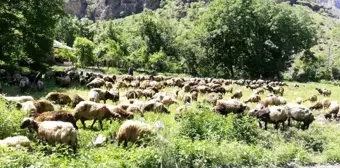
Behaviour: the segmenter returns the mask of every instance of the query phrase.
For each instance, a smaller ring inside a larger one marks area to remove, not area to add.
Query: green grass
[[[10,136],[19,135],[26,135],[33,141],[33,150],[0,148],[0,167],[27,167],[31,166],[38,167],[217,167],[225,165],[234,167],[241,166],[282,167],[292,163],[300,165],[306,165],[336,163],[340,163],[340,148],[338,144],[340,140],[339,123],[335,121],[326,121],[322,116],[327,110],[313,111],[317,119],[306,132],[292,127],[285,130],[275,130],[271,124],[267,131],[260,129],[254,119],[241,118],[231,115],[226,118],[206,110],[195,109],[191,112],[186,113],[180,121],[174,121],[175,109],[184,103],[169,106],[171,114],[147,113],[143,118],[139,115],[135,115],[135,119],[142,120],[153,125],[156,120],[164,123],[165,129],[159,131],[158,135],[166,139],[166,143],[155,139],[144,146],[130,146],[126,148],[121,147],[114,143],[108,143],[101,147],[94,147],[90,144],[99,133],[109,137],[112,133],[117,131],[123,121],[114,121],[111,125],[105,120],[104,129],[100,130],[97,124],[94,129],[83,129],[79,121],[79,148],[76,153],[72,153],[63,146],[51,146],[45,147],[37,141],[37,138],[26,130],[19,130],[20,120],[28,115],[11,107],[7,108],[4,103],[0,100],[0,139]],[[296,88],[289,86],[285,87],[285,97],[289,103],[294,103],[297,96],[304,99],[316,93],[315,87],[327,88],[332,90],[331,100],[340,100],[340,88],[329,84],[311,83],[299,83],[300,87]],[[41,100],[49,91],[57,91],[64,92],[70,95],[78,94],[87,99],[88,89],[77,85],[67,89],[54,87],[54,81],[44,81],[46,86],[45,91],[37,92],[34,88],[27,94]],[[18,87],[4,86],[3,91],[11,96],[20,95]],[[253,92],[245,87],[233,86],[235,90],[242,89],[244,94],[243,101]],[[204,95],[199,95],[199,102],[192,105],[203,104]],[[174,88],[167,88],[163,90],[171,95]],[[231,94],[225,94],[224,99],[230,99]],[[309,106],[313,103],[307,102],[303,104]],[[319,100],[323,99],[323,96],[318,95]],[[121,90],[122,96],[126,90]],[[93,121],[87,121],[88,126]],[[254,103],[249,105],[254,108]],[[204,104],[208,107],[213,106]]]

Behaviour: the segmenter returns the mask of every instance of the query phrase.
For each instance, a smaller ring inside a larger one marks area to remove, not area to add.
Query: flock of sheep
[[[175,117],[176,121],[189,109],[193,108],[192,101],[198,101],[199,96],[206,95],[196,108],[204,108],[209,104],[214,106],[211,111],[225,116],[231,113],[242,114],[246,112],[249,116],[256,117],[261,128],[263,121],[266,130],[268,123],[274,124],[274,128],[278,129],[280,123],[284,129],[286,120],[291,125],[292,120],[303,123],[300,129],[308,129],[309,125],[315,120],[311,110],[318,109],[329,109],[329,112],[325,115],[326,119],[336,118],[339,110],[339,105],[337,101],[331,101],[327,98],[318,102],[316,94],[305,100],[298,97],[295,104],[288,104],[284,97],[284,86],[288,85],[283,82],[264,80],[231,80],[207,78],[186,78],[162,76],[139,76],[135,77],[127,75],[120,76],[78,72],[72,69],[65,71],[48,71],[43,76],[39,73],[25,74],[16,73],[10,74],[4,70],[0,70],[0,78],[3,84],[18,86],[23,94],[29,88],[37,88],[38,92],[45,88],[41,78],[55,80],[57,87],[69,87],[76,82],[89,89],[87,101],[77,94],[71,96],[65,93],[55,92],[49,92],[43,100],[35,100],[30,96],[7,97],[4,95],[0,96],[9,104],[15,103],[16,107],[23,111],[28,111],[30,115],[22,120],[21,128],[27,128],[35,131],[38,137],[42,140],[49,143],[61,143],[69,145],[75,149],[77,148],[78,128],[76,123],[80,120],[84,129],[86,120],[93,120],[91,127],[98,121],[101,129],[103,129],[103,120],[126,120],[120,127],[114,137],[119,144],[124,143],[125,146],[128,142],[136,143],[140,137],[156,134],[154,127],[141,121],[132,120],[137,112],[142,115],[147,112],[170,113],[169,106],[182,102],[185,104],[177,108]],[[29,138],[22,136],[10,137],[0,141],[0,145],[11,146],[30,146]],[[243,102],[239,99],[243,96],[242,90],[234,90],[235,84],[253,91],[252,95]],[[315,88],[318,93],[327,96],[331,95],[331,90]],[[72,107],[73,111],[56,110],[56,105],[63,109],[65,105]],[[307,107],[301,104],[306,101],[316,102],[313,106]],[[173,93],[166,93],[165,88],[173,87]],[[248,103],[257,103],[254,109],[249,108]],[[118,105],[108,104],[106,100],[116,101]],[[263,99],[259,96],[266,92],[270,93]],[[227,94],[231,94],[230,99],[222,99]],[[123,88],[128,90],[124,94],[120,93]],[[300,87],[296,84],[290,87]]]

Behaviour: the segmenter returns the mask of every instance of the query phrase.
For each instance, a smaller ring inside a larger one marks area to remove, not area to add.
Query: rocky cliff
[[[154,10],[160,7],[160,0],[67,0],[65,7],[65,12],[74,15],[78,17],[78,18],[87,17],[94,20],[106,20],[114,18],[118,18],[141,12],[146,8]]]

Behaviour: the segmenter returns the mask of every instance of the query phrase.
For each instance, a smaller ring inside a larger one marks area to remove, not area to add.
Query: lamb
[[[92,129],[93,127],[93,126],[97,119],[99,122],[101,129],[103,129],[102,124],[102,120],[106,118],[117,117],[118,117],[118,115],[114,113],[111,113],[109,109],[107,108],[105,104],[101,104],[89,101],[82,101],[77,105],[72,113],[76,120],[77,122],[80,118],[82,124],[84,128],[86,128],[85,121],[86,120],[94,120],[91,126]]]
[[[237,90],[231,97],[231,99],[240,99],[243,95],[241,90]]]
[[[264,129],[267,130],[267,125],[268,123],[272,123],[275,124],[274,128],[277,129],[279,128],[279,124],[282,123],[283,130],[284,128],[284,123],[288,118],[287,112],[285,108],[281,106],[272,106],[272,107],[260,109],[256,109],[250,113],[250,115],[255,117],[259,120],[258,121],[260,128],[262,128],[261,120],[265,122],[265,126]]]
[[[253,94],[244,102],[247,103],[249,102],[256,103],[261,101],[261,97],[257,94]]]
[[[329,108],[331,109],[329,111],[326,115],[325,113],[325,118],[327,119],[331,119],[332,117],[336,118],[339,111],[339,103],[336,101],[332,101],[330,104]]]
[[[77,125],[76,124],[76,120],[75,118],[70,112],[61,110],[59,111],[51,111],[45,112],[41,114],[40,115],[35,117],[34,120],[38,122],[49,121],[60,121],[67,122],[71,123],[74,127],[74,128],[78,129]]]
[[[317,91],[322,95],[326,96],[330,96],[331,94],[331,90],[325,89],[316,88]]]
[[[89,83],[86,85],[88,88],[100,88],[105,85],[105,81],[103,79],[99,78],[96,78],[94,79]]]
[[[247,107],[245,104],[237,100],[233,99],[229,100],[218,100],[216,106],[214,107],[214,111],[218,113],[223,115],[227,115],[232,112],[237,114],[238,113],[243,113]]]
[[[119,97],[118,97],[114,95],[109,91],[104,90],[97,88],[93,88],[95,89],[91,89],[88,96],[89,100],[92,101],[99,103],[102,99],[103,100],[105,104],[107,99],[108,101],[108,99],[113,101],[114,102],[119,100]]]
[[[25,136],[24,136],[18,135],[20,136],[8,137],[2,140],[0,140],[0,147],[24,147],[31,148],[31,143],[29,139]]]
[[[124,142],[124,146],[126,147],[129,141],[130,142],[134,143],[138,142],[138,140],[147,137],[145,136],[150,136],[154,134],[154,132],[151,125],[145,123],[140,121],[134,120],[127,120],[122,124],[116,134],[115,138],[118,142],[118,146],[119,145]]]
[[[45,98],[50,101],[55,104],[58,104],[62,106],[64,105],[68,105],[70,104],[72,100],[71,99],[67,94],[58,92],[50,92]]]
[[[40,79],[37,83],[37,90],[40,91],[40,92],[44,90],[44,84]]]
[[[29,127],[33,128],[36,132],[39,138],[49,143],[55,143],[57,142],[69,145],[73,147],[73,149],[77,149],[77,131],[73,126],[72,124],[68,122],[56,121],[49,121],[39,122],[35,121],[31,118],[26,118],[22,123],[20,127],[22,129]]]
[[[297,97],[296,99],[296,103],[299,104],[301,104],[303,101],[301,97]]]
[[[75,94],[72,98],[72,99],[71,103],[72,101],[71,106],[73,108],[75,108],[77,104],[78,104],[82,101],[86,101],[84,99],[77,94]]]
[[[291,120],[294,120],[299,122],[303,122],[303,126],[301,128],[304,130],[309,128],[309,126],[315,119],[310,109],[302,105],[292,104],[288,104],[290,105],[286,105],[285,108],[287,112],[288,116],[288,126],[292,125],[291,124]]]

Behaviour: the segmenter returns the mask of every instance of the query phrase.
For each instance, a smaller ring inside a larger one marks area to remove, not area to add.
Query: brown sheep
[[[72,100],[71,99],[67,94],[58,92],[50,92],[45,98],[50,101],[55,104],[58,104],[62,106],[64,105],[68,105],[70,104]]]
[[[126,147],[128,143],[128,142],[135,143],[139,142],[139,139],[143,139],[147,137],[148,136],[152,136],[154,133],[152,126],[143,122],[135,120],[127,120],[121,125],[116,134],[115,138],[118,142],[118,146],[119,145],[122,143],[124,143],[124,147]]]
[[[113,83],[111,82],[105,82],[105,86],[107,90],[109,90],[113,88]]]
[[[142,107],[141,110],[143,113],[148,112],[152,112],[150,111],[155,112],[166,113],[170,113],[168,109],[162,104],[164,103],[161,103],[153,101],[147,101],[149,102],[145,102]]]
[[[94,79],[89,83],[86,85],[88,88],[100,88],[105,85],[105,81],[103,79],[99,78],[96,78]]]
[[[35,101],[33,102],[35,109],[35,111],[33,115],[35,117],[39,115],[44,112],[50,111],[54,111],[54,107],[52,103],[50,101],[44,100],[37,100],[39,101]]]
[[[321,101],[317,101],[314,105],[310,107],[311,110],[315,110],[313,109],[318,110],[323,108],[323,105]]]
[[[81,101],[85,101],[85,99],[84,99],[77,94],[75,94],[72,98],[72,102],[71,106],[72,108],[77,107],[75,106],[81,102]]]
[[[107,103],[106,107],[110,110],[109,111],[114,114],[118,114],[118,117],[116,118],[123,119],[132,119],[134,115],[134,113],[130,111],[126,110],[125,110],[119,106],[109,105]],[[132,110],[131,108],[130,110]]]
[[[331,103],[329,99],[328,98],[324,98],[322,101],[323,108],[329,108],[329,107]]]
[[[331,94],[331,90],[325,89],[316,88],[317,91],[322,95],[326,96],[330,96]]]
[[[270,105],[284,105],[288,102],[282,97],[280,96],[276,96],[271,94],[269,95],[265,98],[266,99],[260,101],[260,103],[264,105],[266,107],[268,107]]]
[[[262,129],[262,125],[260,121],[264,121],[265,123],[265,128],[263,129],[267,130],[267,123],[271,123],[275,124],[275,127],[273,128],[277,129],[279,128],[279,124],[282,123],[282,127],[284,128],[284,123],[288,118],[287,112],[285,108],[281,106],[272,106],[272,107],[260,109],[261,110],[256,109],[250,113],[250,115],[256,117],[258,120],[259,125]]]
[[[311,96],[302,102],[304,102],[308,101],[315,102],[317,101],[317,95],[313,95]]]
[[[245,103],[249,103],[249,102],[253,103],[257,103],[261,101],[261,97],[257,94],[252,94],[245,102]]]
[[[210,104],[216,105],[217,101],[223,98],[222,94],[214,93],[209,93],[205,99],[204,100],[205,103],[209,103]]]
[[[240,99],[243,95],[241,90],[239,90],[235,91],[235,92],[231,97],[231,99]]]
[[[78,128],[76,124],[76,121],[74,117],[70,112],[61,110],[59,111],[51,111],[45,112],[41,114],[40,115],[35,117],[34,120],[38,122],[49,121],[59,121],[70,122],[77,130]]]
[[[238,113],[243,113],[247,107],[245,104],[237,100],[233,99],[229,100],[218,100],[216,106],[214,107],[214,111],[218,113],[223,115],[227,115],[232,112],[237,114]]]

